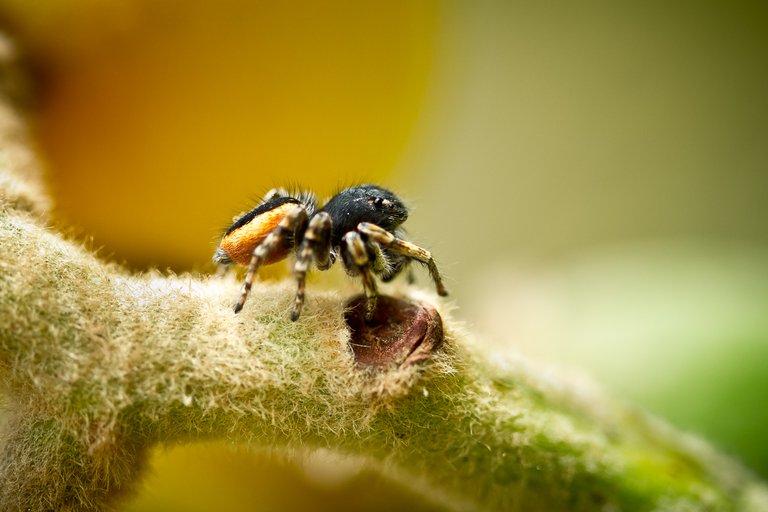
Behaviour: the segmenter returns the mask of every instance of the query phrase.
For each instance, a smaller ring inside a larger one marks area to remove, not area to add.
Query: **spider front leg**
[[[388,231],[374,224],[363,222],[358,225],[357,230],[361,233],[365,235],[371,240],[392,251],[399,253],[406,257],[420,261],[426,265],[435,284],[437,292],[440,296],[446,296],[448,293],[443,283],[435,262],[430,252],[416,245],[396,237]]]
[[[257,271],[260,265],[272,255],[277,252],[285,250],[285,246],[291,238],[295,239],[295,234],[302,225],[306,225],[307,215],[305,208],[301,205],[297,204],[283,217],[275,228],[254,248],[239,300],[234,308],[234,313],[239,313],[242,309],[250,291]]]
[[[377,298],[377,291],[375,282],[370,267],[371,262],[364,242],[362,237],[358,232],[350,231],[343,236],[344,248],[342,254],[344,258],[344,262],[348,269],[354,269],[360,273],[362,280],[366,297],[366,303],[365,320],[370,321],[376,308]]]
[[[313,256],[317,266],[321,271],[329,268],[331,263],[329,257],[331,228],[332,224],[330,216],[325,212],[318,212],[310,221],[298,250],[294,267],[294,271],[297,281],[297,290],[293,309],[291,313],[291,321],[297,321],[304,303],[306,275]]]

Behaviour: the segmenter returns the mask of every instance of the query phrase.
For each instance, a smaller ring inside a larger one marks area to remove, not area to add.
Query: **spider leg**
[[[370,321],[376,308],[377,298],[377,291],[375,282],[370,267],[371,263],[365,243],[361,235],[355,231],[350,231],[344,235],[343,239],[345,250],[343,253],[345,264],[348,268],[354,268],[360,273],[362,280],[366,297],[366,303],[365,320]]]
[[[287,189],[281,187],[277,188],[273,188],[266,193],[262,199],[262,203],[267,202],[277,197],[289,197],[290,195]]]
[[[293,309],[291,313],[291,321],[298,320],[304,302],[306,275],[314,254],[317,267],[321,270],[327,270],[330,266],[329,254],[330,248],[331,220],[330,215],[325,212],[320,212],[312,217],[297,251],[296,261],[294,265],[294,271],[297,281],[297,290]]]
[[[382,282],[390,282],[401,273],[405,272],[407,284],[413,285],[416,281],[415,273],[411,264],[412,259],[402,255],[393,251],[387,251],[385,254],[391,265],[387,273],[382,273],[381,278]],[[399,262],[396,258],[403,259]]]
[[[409,284],[412,284],[411,278],[413,273],[410,267],[411,259],[398,253],[388,249],[382,248],[380,244],[374,242],[371,245],[378,248],[382,259],[385,263],[385,265],[381,272],[377,272],[374,267],[374,272],[379,274],[382,281],[385,282],[390,282],[398,275],[405,270],[407,270],[408,280]]]
[[[234,313],[239,313],[242,309],[250,291],[257,271],[262,262],[274,251],[280,249],[283,244],[292,237],[295,241],[295,234],[302,225],[306,225],[307,218],[307,214],[304,206],[297,204],[283,217],[275,228],[255,248],[252,255],[239,300],[234,308]]]
[[[448,293],[443,283],[435,262],[429,251],[397,237],[388,231],[372,223],[363,222],[358,225],[357,230],[366,236],[371,240],[392,251],[412,259],[418,260],[426,265],[433,280],[438,294],[445,297]]]
[[[406,279],[409,285],[410,284],[414,284],[416,280],[412,265],[411,267],[409,264],[407,267],[406,274]]]
[[[217,278],[221,278],[225,276],[229,270],[229,266],[230,265],[218,263],[215,275]]]
[[[319,270],[328,270],[334,261],[330,257],[330,250],[331,248],[330,239],[332,227],[332,221],[330,215],[325,212],[319,212],[313,218],[305,237],[309,236],[314,248],[312,248],[316,264]],[[316,228],[311,230],[313,222]]]

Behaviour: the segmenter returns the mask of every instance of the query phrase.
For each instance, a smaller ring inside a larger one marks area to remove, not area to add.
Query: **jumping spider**
[[[234,308],[235,313],[241,311],[247,298],[258,267],[285,259],[293,249],[297,255],[293,270],[298,286],[290,320],[298,320],[304,301],[306,274],[313,259],[318,269],[327,270],[340,257],[348,274],[361,277],[366,297],[365,319],[370,320],[376,307],[377,291],[374,273],[387,283],[416,259],[427,266],[440,296],[448,295],[430,252],[403,239],[399,227],[408,217],[408,210],[398,197],[390,191],[376,185],[366,184],[344,189],[331,198],[319,210],[314,194],[307,192],[292,194],[284,189],[272,189],[258,206],[235,220],[225,233],[213,257],[213,262],[222,265],[237,263],[248,268],[240,297]]]

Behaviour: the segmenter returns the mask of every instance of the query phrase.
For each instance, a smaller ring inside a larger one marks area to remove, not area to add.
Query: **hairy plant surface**
[[[739,465],[698,440],[678,432],[641,412],[609,399],[587,383],[561,377],[518,358],[489,353],[451,320],[449,312],[442,308],[446,338],[442,348],[424,363],[403,368],[360,369],[355,363],[344,318],[344,298],[337,293],[312,293],[299,322],[291,322],[287,316],[293,297],[293,283],[255,286],[245,311],[235,317],[230,307],[239,287],[235,280],[195,276],[132,275],[118,266],[102,262],[89,251],[45,227],[47,202],[20,117],[4,98],[0,103],[0,379],[5,404],[0,452],[0,510],[97,510],[116,507],[140,480],[150,446],[217,438],[288,449],[320,447],[366,457],[383,471],[452,510],[768,510],[767,488]],[[433,302],[436,298],[414,290],[404,296]]]

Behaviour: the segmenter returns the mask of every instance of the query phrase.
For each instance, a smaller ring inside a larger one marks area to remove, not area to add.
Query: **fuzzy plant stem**
[[[556,375],[519,358],[491,354],[451,321],[449,312],[442,310],[447,335],[442,348],[427,362],[405,368],[361,369],[355,363],[343,317],[344,298],[336,293],[313,293],[299,322],[289,321],[293,283],[255,286],[246,308],[236,317],[230,309],[239,289],[236,280],[194,276],[131,275],[120,267],[102,262],[81,246],[46,228],[46,200],[20,117],[5,100],[0,100],[0,379],[3,401],[0,447],[0,510],[99,510],[115,508],[140,480],[149,448],[158,443],[178,443],[215,438],[288,449],[323,448],[360,457],[449,510],[768,510],[767,488],[742,467],[696,439],[678,432],[641,412],[614,401],[588,385]]]

